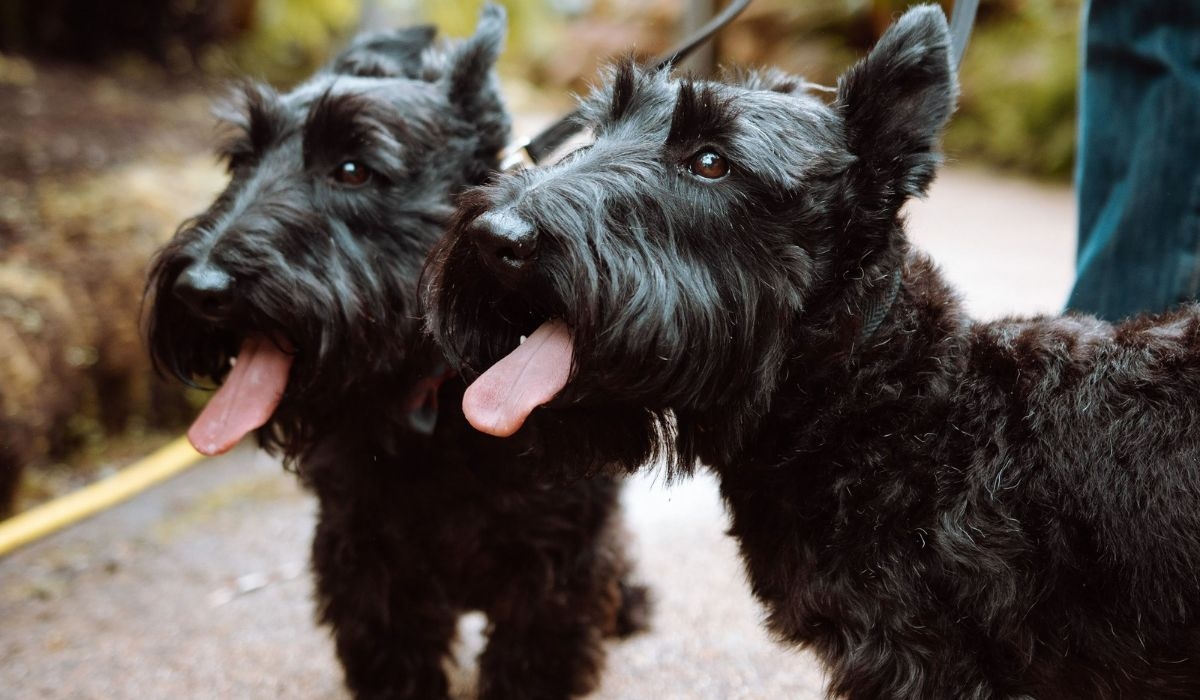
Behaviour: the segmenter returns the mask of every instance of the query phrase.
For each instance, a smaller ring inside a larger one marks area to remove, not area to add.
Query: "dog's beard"
[[[704,444],[720,445],[720,453],[735,450],[771,392],[786,354],[787,319],[795,317],[798,301],[756,294],[757,286],[731,266],[718,276],[695,261],[689,264],[659,250],[620,248],[625,257],[608,260],[594,253],[603,246],[572,246],[573,238],[554,239],[547,233],[536,271],[523,279],[518,292],[495,280],[462,229],[455,228],[432,258],[427,296],[430,326],[456,364],[477,377],[464,398],[463,412],[476,429],[502,438],[522,433],[556,456],[597,466],[612,460],[634,470],[647,458],[663,458],[676,469],[687,471]],[[605,431],[626,441],[585,439]],[[677,260],[675,267],[665,270],[661,260]]]
[[[171,292],[186,255],[172,255],[174,248],[167,248],[151,273],[148,302],[148,337],[151,354],[159,370],[195,386],[218,388],[188,433],[195,447],[205,454],[220,454],[256,429],[265,446],[281,446],[288,455],[300,453],[312,438],[311,426],[343,412],[350,398],[384,390],[402,384],[410,379],[405,372],[428,371],[423,360],[410,368],[407,362],[420,335],[415,315],[414,282],[389,261],[381,270],[361,267],[325,271],[327,278],[313,274],[303,278],[320,283],[298,288],[293,280],[256,267],[234,268],[238,278],[251,281],[239,288],[238,311],[229,321],[216,324],[196,319]],[[246,266],[269,257],[246,255]],[[342,287],[356,289],[356,294],[331,293]],[[343,371],[348,361],[356,363],[357,372]]]

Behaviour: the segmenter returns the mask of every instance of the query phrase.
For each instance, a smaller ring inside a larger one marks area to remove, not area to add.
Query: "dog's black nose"
[[[172,288],[174,295],[188,306],[197,316],[210,321],[223,321],[228,319],[233,307],[234,295],[234,278],[224,270],[209,262],[191,264],[179,275]]]
[[[509,274],[520,271],[525,268],[536,252],[537,248],[537,233],[533,225],[510,210],[501,210],[486,213],[477,218],[471,227],[470,234],[486,263],[498,271]]]

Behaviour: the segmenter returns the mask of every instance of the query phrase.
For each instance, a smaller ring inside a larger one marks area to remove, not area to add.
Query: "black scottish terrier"
[[[443,666],[462,610],[478,609],[489,615],[489,642],[481,658],[480,693],[484,698],[567,698],[593,689],[603,661],[602,636],[635,632],[645,623],[646,591],[624,581],[629,572],[619,520],[619,481],[603,477],[554,488],[534,479],[531,460],[517,460],[508,445],[470,429],[460,411],[463,382],[448,371],[440,352],[423,333],[417,309],[418,277],[428,251],[444,231],[455,194],[493,171],[510,128],[492,70],[504,36],[503,10],[488,7],[474,36],[451,46],[434,45],[434,29],[422,27],[363,37],[309,81],[283,96],[259,85],[246,88],[242,108],[229,115],[235,134],[225,149],[231,182],[206,213],[185,224],[155,260],[149,282],[148,345],[159,367],[187,381],[211,381],[221,385],[188,435],[207,454],[225,451],[252,430],[264,445],[282,452],[320,501],[312,554],[320,620],[331,626],[348,687],[362,698],[439,698],[448,692]]]
[[[696,82],[624,64],[585,104],[595,142],[553,166],[509,176],[467,195],[450,232],[430,259],[425,297],[431,327],[454,363],[477,375],[463,407],[480,430],[514,437],[585,472],[613,462],[632,470],[659,454],[679,474],[704,461],[717,471],[754,592],[769,608],[769,626],[782,638],[813,649],[827,666],[830,695],[858,698],[1200,698],[1200,309],[1111,325],[1084,316],[972,322],[928,258],[908,246],[900,212],[905,200],[925,193],[939,162],[937,144],[957,98],[945,18],[933,6],[911,9],[840,82],[831,104],[810,93],[802,80],[767,71],[721,82]]]

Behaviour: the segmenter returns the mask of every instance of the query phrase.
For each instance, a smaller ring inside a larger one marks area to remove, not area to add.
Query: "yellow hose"
[[[0,522],[0,557],[28,543],[80,521],[127,499],[181,472],[197,462],[203,456],[194,450],[184,437],[180,437],[147,457],[107,478]]]

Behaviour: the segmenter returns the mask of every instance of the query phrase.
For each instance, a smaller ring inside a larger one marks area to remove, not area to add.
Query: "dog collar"
[[[979,0],[956,0],[950,20],[951,46],[951,55],[952,65],[957,69],[962,61],[973,27]],[[888,290],[882,295],[875,296],[868,300],[863,309],[864,322],[861,337],[863,341],[869,340],[878,329],[894,304],[901,284],[901,270],[898,266],[892,273],[892,280]]]
[[[901,269],[898,267],[893,270],[891,283],[884,294],[871,297],[864,306],[863,311],[864,320],[862,334],[862,340],[869,340],[878,329],[895,303],[901,284]]]

